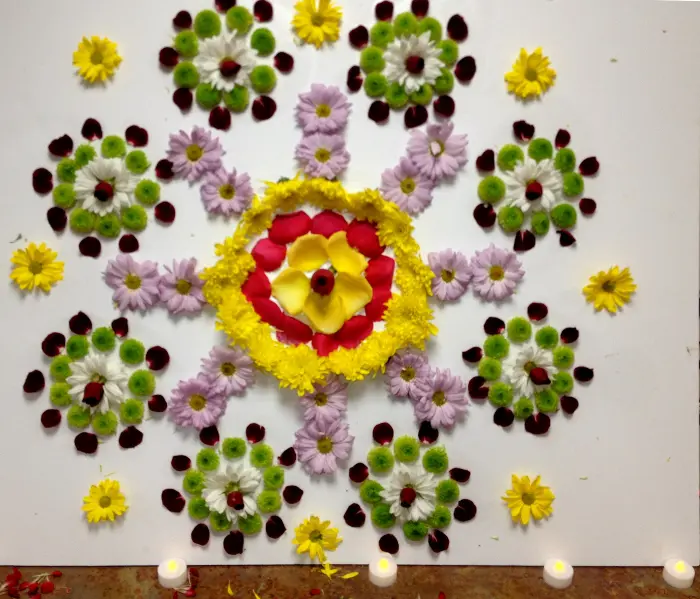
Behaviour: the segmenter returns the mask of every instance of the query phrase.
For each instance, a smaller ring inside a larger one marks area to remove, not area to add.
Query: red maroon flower
[[[42,372],[38,370],[33,370],[27,374],[23,385],[23,389],[24,393],[36,393],[43,390],[45,386],[45,378]]]
[[[112,329],[117,336],[121,338],[126,337],[128,334],[129,329],[128,324],[128,320],[124,317],[120,317],[112,321],[111,326]]]
[[[246,428],[246,437],[249,443],[254,444],[258,443],[264,440],[266,431],[265,427],[259,424],[255,423],[250,423]]]
[[[178,29],[188,29],[192,27],[193,20],[191,15],[187,10],[179,11],[173,19],[173,26]]]
[[[447,33],[450,39],[454,40],[456,42],[462,42],[466,40],[468,36],[468,27],[466,22],[462,16],[458,14],[454,14],[449,20],[447,26]]]
[[[96,119],[92,118],[88,118],[84,123],[81,130],[81,133],[84,138],[90,141],[93,141],[97,139],[101,139],[103,135],[102,129],[100,123]]]
[[[406,109],[404,116],[404,123],[406,127],[410,129],[418,127],[424,124],[428,118],[428,113],[426,108],[421,105],[415,105]]]
[[[343,325],[340,330],[335,333],[334,338],[340,345],[347,349],[354,349],[372,333],[373,327],[373,323],[371,319],[366,316],[360,315],[355,315],[346,321]]]
[[[103,383],[93,381],[88,383],[85,387],[83,394],[82,402],[84,403],[92,408],[96,407],[102,400],[104,396],[104,387]]]
[[[168,180],[172,179],[174,175],[173,168],[173,163],[169,160],[165,159],[161,159],[156,165],[155,170],[156,175],[159,179],[164,180]]]
[[[258,267],[267,272],[275,271],[281,266],[285,259],[286,255],[286,248],[275,243],[268,238],[264,238],[259,240],[253,248],[251,254]]]
[[[73,152],[73,141],[71,137],[67,135],[64,135],[51,141],[48,147],[49,152],[56,157],[67,157]]]
[[[281,73],[286,74],[292,71],[294,66],[294,58],[289,54],[285,52],[278,52],[274,58],[274,65]]]
[[[466,499],[461,499],[458,504],[454,511],[454,517],[457,521],[462,522],[466,522],[471,520],[475,517],[477,512],[477,508],[473,501]]]
[[[390,444],[393,440],[394,436],[394,431],[392,426],[388,422],[384,422],[376,425],[373,429],[373,440],[380,445],[386,445]]]
[[[120,238],[118,243],[119,249],[122,253],[133,253],[139,249],[139,244],[138,240],[134,235],[130,234],[125,234]]]
[[[594,199],[588,198],[582,198],[579,202],[579,207],[583,215],[589,216],[594,214],[596,210],[597,205]]]
[[[175,455],[171,460],[171,466],[175,471],[180,472],[184,472],[190,469],[192,464],[191,460],[188,456],[182,455]]]
[[[294,447],[290,447],[281,453],[282,454],[277,458],[278,462],[281,466],[290,467],[296,463],[297,457]]]
[[[533,202],[541,198],[543,193],[543,188],[542,184],[538,181],[532,181],[527,184],[525,194],[526,199]]]
[[[571,135],[567,130],[561,129],[557,132],[555,139],[555,148],[560,149],[568,146],[571,140]]]
[[[275,101],[268,96],[263,95],[255,99],[252,105],[252,113],[255,119],[259,121],[264,121],[270,119],[275,114],[277,107]]]
[[[44,428],[51,428],[55,427],[59,425],[61,421],[61,412],[57,409],[47,409],[42,413],[41,418],[41,423]]]
[[[547,372],[544,368],[536,367],[531,370],[529,374],[530,379],[534,385],[542,386],[550,384],[551,381]]]
[[[369,475],[369,471],[367,465],[363,463],[359,462],[352,466],[349,470],[349,477],[352,482],[359,484],[363,482],[367,479]]]
[[[487,386],[485,386],[485,379],[480,376],[472,377],[468,383],[468,392],[471,398],[478,400],[482,400],[487,398],[489,390]]]
[[[349,33],[349,39],[350,45],[356,49],[360,50],[366,47],[369,41],[369,33],[367,28],[363,25],[359,25],[353,29]]]
[[[455,109],[455,103],[451,96],[447,95],[440,95],[433,103],[433,108],[437,116],[445,118],[449,118],[454,115]]]
[[[223,542],[223,547],[226,553],[230,555],[239,555],[243,553],[244,541],[244,537],[240,530],[236,530],[228,533]]]
[[[50,226],[54,231],[59,232],[64,230],[67,224],[67,215],[65,210],[57,206],[52,206],[47,212],[47,220]]]
[[[366,519],[366,515],[360,505],[356,503],[352,503],[347,509],[344,514],[344,518],[345,522],[349,527],[358,528],[362,527],[365,523]]]
[[[503,428],[506,428],[512,425],[515,417],[513,412],[510,408],[504,407],[498,407],[494,413],[493,422],[497,425]]]
[[[429,421],[423,421],[420,425],[418,435],[420,442],[427,445],[432,444],[436,442],[439,436],[439,431],[437,428],[433,428]]]
[[[445,551],[449,548],[449,539],[447,535],[440,530],[435,529],[431,532],[428,537],[428,543],[430,547],[433,552],[438,553]]]
[[[560,246],[564,247],[568,247],[576,243],[576,239],[569,231],[565,230],[558,230]]]
[[[216,106],[210,111],[209,120],[209,125],[216,129],[225,131],[229,129],[231,124],[231,114],[228,109],[220,106]]]
[[[215,0],[215,4],[216,8],[219,12],[225,13],[231,8],[236,5],[236,0]]]
[[[389,256],[381,255],[368,261],[367,267],[364,274],[367,281],[374,289],[379,288],[386,289],[390,289],[392,285],[395,268],[395,260]]]
[[[484,172],[491,172],[495,170],[495,154],[493,150],[487,148],[476,160],[476,166],[479,171]]]
[[[382,255],[385,248],[380,244],[376,227],[368,221],[362,221],[355,219],[349,225],[347,229],[347,238],[348,244],[368,258],[376,258]]]
[[[161,494],[161,500],[164,507],[174,513],[180,513],[184,508],[186,503],[185,499],[180,492],[174,489],[164,489]]]
[[[42,167],[35,170],[32,175],[32,184],[33,188],[36,193],[45,194],[49,193],[53,188],[53,174],[47,169]]]
[[[577,341],[579,337],[579,332],[577,328],[573,327],[568,327],[563,329],[560,335],[561,342],[565,344],[569,344],[573,343]]]
[[[581,175],[586,176],[591,176],[596,174],[599,170],[600,165],[596,157],[588,157],[581,162],[579,166],[579,171]]]
[[[347,86],[350,92],[358,92],[362,87],[364,79],[361,74],[361,70],[359,66],[355,65],[348,70],[346,81]],[[372,116],[372,107],[375,103],[386,104],[379,101],[375,101],[370,108],[369,117],[375,120]],[[388,110],[388,103],[387,108]]]
[[[429,10],[429,0],[412,0],[411,6],[411,10],[413,14],[419,18],[423,18],[428,14]]]
[[[574,413],[579,407],[579,403],[577,399],[573,397],[569,396],[562,396],[560,399],[560,404],[562,409],[565,413],[570,415]]]
[[[218,444],[220,440],[220,435],[218,429],[215,424],[211,426],[206,427],[201,430],[199,436],[201,442],[205,445],[210,446],[214,446]]]
[[[150,370],[156,371],[160,371],[168,365],[170,360],[169,354],[166,349],[160,346],[153,346],[146,351],[145,358],[146,362]]]
[[[457,79],[462,83],[469,83],[474,78],[477,69],[475,59],[471,56],[466,56],[458,61],[454,72]]]
[[[285,502],[290,505],[294,505],[300,502],[303,495],[303,490],[295,485],[290,485],[285,487],[282,493]]]
[[[534,248],[536,243],[536,239],[534,234],[530,231],[527,230],[523,231],[522,230],[517,232],[514,239],[514,243],[513,247],[514,251],[519,252],[525,252],[530,250]]]
[[[159,62],[163,67],[168,68],[173,68],[178,64],[179,60],[179,54],[174,48],[170,47],[163,47],[159,52]],[[180,90],[177,90],[173,96],[173,101],[179,106],[178,102],[175,95]]]
[[[368,113],[368,117],[377,124],[384,123],[389,120],[390,110],[389,104],[385,102],[380,100],[375,100],[370,106]]]
[[[124,449],[134,448],[141,444],[144,434],[134,426],[129,426],[120,433],[119,440],[119,445]]]
[[[542,320],[546,317],[548,313],[548,309],[546,305],[542,303],[538,302],[532,302],[528,307],[527,311],[529,319],[534,322],[538,322]]]
[[[315,333],[312,339],[312,346],[316,351],[319,356],[323,357],[327,356],[338,348],[340,345],[334,336],[328,335],[321,333]]]
[[[92,329],[92,323],[89,317],[82,311],[78,313],[69,319],[69,327],[72,332],[77,335],[85,335],[89,333]]]
[[[267,0],[257,0],[253,6],[253,13],[255,17],[258,22],[268,22],[272,20],[273,16],[273,8],[271,3]]]
[[[190,109],[193,103],[194,98],[191,90],[187,88],[177,88],[173,93],[172,99],[174,103],[180,110],[184,112]]]
[[[528,417],[525,422],[525,430],[530,433],[536,435],[543,435],[547,433],[550,427],[551,421],[548,415],[543,413],[538,413]]]
[[[98,438],[94,433],[82,432],[75,436],[74,443],[77,451],[87,454],[93,454],[97,451],[98,443]]]
[[[285,322],[285,315],[277,304],[268,299],[260,298],[253,298],[250,302],[256,312],[262,321],[276,328],[283,329]]]
[[[449,472],[450,478],[456,482],[460,484],[464,484],[469,481],[471,475],[470,471],[465,469],[459,468],[452,468]]]
[[[380,322],[384,317],[387,307],[388,302],[391,300],[392,296],[391,290],[387,288],[374,288],[372,299],[364,308],[366,316],[373,322]]]
[[[43,353],[49,357],[54,357],[60,354],[65,346],[66,340],[64,334],[57,332],[53,332],[46,336],[41,345]]]
[[[311,222],[310,233],[322,235],[327,238],[330,238],[335,232],[347,230],[348,224],[344,217],[340,214],[331,210],[325,210],[312,218]]]
[[[154,215],[157,220],[163,224],[171,224],[175,220],[176,212],[175,207],[169,201],[164,201],[157,204],[154,209]]]
[[[379,540],[379,545],[380,551],[394,555],[398,553],[399,549],[399,543],[395,536],[389,533],[382,536]]]
[[[191,538],[192,542],[200,546],[205,546],[208,544],[210,537],[210,531],[207,525],[203,523],[198,523],[193,529],[191,533]]]
[[[393,13],[394,9],[393,2],[387,0],[383,0],[375,5],[375,15],[377,20],[384,21],[390,21],[393,17]]]
[[[135,125],[131,125],[126,129],[125,134],[125,138],[127,142],[131,145],[135,147],[143,147],[147,145],[149,139],[147,130],[139,126]]]
[[[276,215],[268,231],[268,237],[271,241],[280,245],[286,245],[293,242],[298,238],[308,233],[311,229],[312,218],[306,212],[302,211],[298,211],[292,213]]]
[[[284,523],[280,517],[276,515],[271,515],[267,521],[265,527],[266,533],[269,538],[274,540],[280,538],[286,531],[286,527]]]
[[[488,317],[484,324],[484,330],[487,335],[494,335],[501,334],[505,329],[505,324],[503,320],[497,317]]]
[[[594,375],[594,370],[590,368],[583,366],[575,367],[573,373],[575,379],[580,382],[589,382],[593,379]]]
[[[520,120],[513,123],[513,130],[514,136],[518,139],[522,141],[530,141],[535,134],[535,127],[523,120]]]
[[[486,229],[492,227],[495,223],[497,215],[491,204],[486,204],[480,203],[474,208],[473,215],[475,220],[479,226]]]
[[[87,257],[98,258],[101,252],[101,243],[99,239],[93,236],[89,236],[82,239],[79,243],[79,250],[81,254]]]
[[[162,395],[153,395],[148,402],[148,406],[150,411],[156,413],[161,413],[166,411],[167,407],[167,402]]]
[[[462,359],[467,362],[472,363],[478,363],[483,356],[483,352],[481,347],[475,346],[463,352],[462,353]]]
[[[253,298],[257,297],[262,298],[269,298],[271,295],[271,285],[267,276],[261,268],[257,267],[251,272],[241,288],[242,292],[249,301]]]

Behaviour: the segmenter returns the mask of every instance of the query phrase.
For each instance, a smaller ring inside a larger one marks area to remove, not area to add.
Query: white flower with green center
[[[437,482],[432,474],[423,470],[422,466],[410,466],[399,463],[394,470],[391,478],[380,493],[381,498],[390,505],[390,510],[400,523],[408,521],[422,521],[427,519],[435,509],[436,499],[436,490]]]
[[[441,69],[445,66],[440,57],[442,50],[436,47],[435,43],[431,41],[431,33],[427,31],[419,36],[413,35],[406,37],[399,37],[388,46],[384,55],[386,66],[385,75],[390,82],[395,82],[404,87],[406,92],[410,94],[416,92],[425,84],[434,85],[437,79],[441,74]]]
[[[81,360],[72,362],[70,366],[72,373],[66,380],[67,384],[71,387],[69,392],[78,402],[82,402],[84,392],[88,383],[98,383],[102,385],[104,395],[103,400],[98,402],[93,411],[107,412],[110,408],[118,408],[120,404],[124,402],[127,391],[129,374],[120,360],[113,358],[108,355],[91,352]]]
[[[239,518],[247,518],[254,515],[257,511],[256,502],[256,495],[261,483],[261,474],[258,469],[247,467],[240,463],[230,464],[218,472],[207,477],[202,495],[210,511],[223,514],[235,525]]]
[[[513,387],[515,397],[530,397],[537,391],[549,385],[538,385],[533,382],[531,375],[532,371],[537,368],[544,370],[551,380],[557,369],[553,366],[553,352],[534,346],[523,347],[518,353],[513,352],[503,366],[504,379]]]
[[[77,172],[74,188],[77,201],[82,203],[82,208],[101,216],[126,208],[132,204],[132,195],[138,181],[128,170],[124,161],[118,158],[105,158],[97,157]]]

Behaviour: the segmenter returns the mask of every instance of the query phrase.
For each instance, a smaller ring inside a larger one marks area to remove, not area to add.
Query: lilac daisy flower
[[[418,383],[420,388],[420,396],[414,405],[415,415],[420,422],[429,421],[433,428],[451,428],[459,415],[465,411],[469,402],[465,395],[466,385],[460,377],[452,375],[449,369],[435,369],[432,378],[423,379]]]
[[[179,382],[177,386],[173,391],[168,410],[171,418],[176,425],[184,427],[192,427],[199,430],[216,424],[225,411],[227,402],[224,396],[217,390],[212,387],[208,381],[201,377],[197,377]]]
[[[329,179],[333,179],[348,167],[350,155],[347,151],[343,137],[339,135],[315,134],[303,137],[296,149],[296,157],[303,166],[305,173],[313,177],[321,177]]]
[[[428,254],[428,263],[435,276],[432,283],[433,294],[440,300],[452,301],[458,299],[465,293],[472,276],[468,259],[460,252],[448,249],[443,251]]]
[[[504,249],[496,248],[492,243],[489,248],[476,252],[470,263],[470,267],[472,274],[472,284],[475,292],[487,301],[500,301],[512,295],[516,287],[525,274],[521,263],[514,252]]]
[[[430,379],[431,371],[426,354],[417,350],[399,350],[389,361],[386,368],[385,380],[388,391],[396,397],[408,397],[414,400],[418,399],[420,393],[419,382],[424,379]]]
[[[120,254],[114,260],[110,260],[104,273],[105,282],[111,288],[115,290],[112,297],[113,301],[118,304],[119,310],[123,311],[128,309],[144,311],[152,307],[159,301],[159,286],[160,276],[157,263],[149,261],[138,263],[130,255]]]
[[[300,94],[297,109],[297,119],[305,135],[317,133],[330,134],[337,133],[344,129],[347,124],[350,108],[350,104],[346,96],[336,86],[327,86],[315,83],[311,85],[311,92]]]
[[[308,472],[314,474],[333,474],[337,468],[337,460],[346,460],[349,456],[354,439],[348,432],[348,424],[337,419],[333,424],[326,426],[320,426],[315,422],[308,422],[295,433],[296,439],[294,446],[298,457]]]
[[[454,124],[450,121],[442,124],[432,124],[427,127],[427,133],[415,130],[411,132],[411,138],[408,144],[407,151],[410,158],[418,167],[422,174],[434,180],[454,176],[460,168],[466,164],[467,160],[466,148],[467,142],[467,135],[453,135]]]
[[[209,353],[209,357],[202,360],[202,376],[209,381],[213,389],[218,391],[226,397],[234,395],[238,396],[242,395],[246,388],[254,383],[253,361],[241,349],[224,346],[216,346]]]
[[[175,174],[184,178],[191,182],[198,180],[205,173],[218,170],[221,166],[221,158],[224,152],[217,137],[212,137],[211,133],[202,128],[195,126],[190,135],[181,129],[178,134],[170,134],[169,147],[166,157],[173,162],[173,170]]]
[[[229,174],[225,169],[221,168],[215,171],[207,172],[204,177],[204,183],[200,189],[201,198],[207,211],[228,216],[232,214],[240,214],[250,206],[254,193],[250,181],[249,175],[244,173],[238,174],[235,167]]]
[[[316,385],[313,393],[305,395],[300,401],[305,410],[304,415],[305,422],[314,422],[321,427],[327,427],[342,418],[347,408],[347,384],[343,383],[336,377],[330,377],[327,381],[325,385]]]
[[[161,302],[167,305],[168,311],[174,314],[185,313],[200,313],[206,301],[202,292],[204,281],[200,279],[196,270],[197,262],[196,257],[179,261],[174,260],[172,269],[164,265],[166,272],[161,278],[159,286]]]
[[[402,210],[411,215],[420,214],[432,201],[432,191],[435,185],[432,179],[422,174],[417,166],[408,158],[402,157],[399,165],[391,169],[386,169],[382,175],[382,184],[380,188],[386,199],[394,203]]]

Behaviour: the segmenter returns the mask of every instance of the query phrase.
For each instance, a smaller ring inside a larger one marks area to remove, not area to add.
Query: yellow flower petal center
[[[529,375],[532,370],[538,366],[534,363],[535,362],[529,361],[524,364],[523,369],[528,375]]]
[[[449,270],[443,269],[441,273],[441,278],[444,282],[449,283],[453,281],[455,277],[455,273],[453,270]]]
[[[524,74],[525,79],[531,82],[535,82],[538,78],[538,74],[536,69],[531,67],[527,67]]]
[[[95,50],[97,51],[92,52],[90,58],[90,62],[94,65],[100,65],[103,63],[104,59],[103,54],[99,51]]]
[[[432,399],[433,403],[437,406],[442,406],[446,403],[446,399],[445,394],[443,391],[439,390],[434,393]]]
[[[327,454],[331,452],[333,447],[333,441],[328,437],[323,437],[317,440],[317,448],[320,454]]]
[[[220,371],[223,375],[228,377],[232,376],[236,373],[237,369],[235,365],[229,362],[221,363]]]
[[[190,162],[196,162],[201,159],[203,153],[203,149],[199,145],[195,144],[190,144],[186,149],[186,156]]]
[[[616,289],[616,285],[614,281],[610,280],[603,282],[602,287],[603,291],[610,293],[614,293]]]
[[[315,529],[309,533],[309,540],[315,543],[320,543],[323,539],[323,533]]]
[[[225,494],[227,495],[232,492],[238,492],[240,489],[238,483],[232,482],[228,482],[225,488]]]
[[[188,295],[193,285],[187,280],[185,279],[179,279],[176,284],[176,289],[178,293],[182,295]]]
[[[522,494],[522,500],[524,504],[529,506],[534,504],[536,500],[536,498],[534,494],[530,492],[526,492]]]
[[[410,382],[415,378],[416,374],[415,369],[409,366],[402,369],[400,374],[400,378],[406,382]]]
[[[189,404],[192,410],[199,412],[203,410],[206,406],[207,402],[206,398],[200,394],[193,394],[189,400]]]
[[[43,266],[40,262],[32,260],[29,264],[28,269],[33,275],[37,275],[42,273]]]
[[[500,265],[495,265],[490,268],[489,272],[489,276],[491,280],[495,281],[499,281],[504,279],[505,275],[505,271]]]
[[[330,151],[324,148],[318,148],[315,153],[315,158],[318,162],[325,163],[329,161],[331,157]]]
[[[437,157],[443,154],[445,150],[445,146],[441,141],[437,140],[433,140],[430,144],[430,152],[432,156]]]
[[[107,508],[111,506],[112,501],[110,497],[105,495],[104,495],[100,497],[99,502],[99,506],[102,508]]]
[[[219,187],[219,194],[222,199],[229,200],[233,199],[235,195],[235,188],[230,184],[226,184]]]
[[[324,25],[325,21],[324,17],[323,16],[320,12],[314,12],[311,16],[311,21],[312,25],[316,27],[320,27]]]
[[[330,116],[331,114],[331,109],[329,105],[325,104],[319,104],[316,108],[316,115],[321,118],[326,118]]]
[[[98,373],[93,373],[91,377],[91,382],[96,382],[102,384],[106,383],[106,378],[100,374]]]
[[[407,177],[401,181],[400,186],[401,189],[404,194],[410,194],[414,192],[416,188],[416,184],[414,178]]]
[[[125,278],[124,283],[127,288],[131,290],[136,290],[140,288],[141,284],[141,278],[136,275],[132,274],[128,274]]]
[[[320,407],[325,406],[328,402],[328,397],[326,393],[320,392],[315,395],[314,400],[316,405]]]

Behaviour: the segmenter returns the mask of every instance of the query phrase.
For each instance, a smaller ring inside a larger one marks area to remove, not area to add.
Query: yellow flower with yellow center
[[[292,25],[300,39],[319,48],[326,42],[334,42],[339,38],[342,10],[333,4],[331,0],[318,0],[318,6],[316,0],[301,0],[295,4],[296,13],[293,18]]]
[[[551,505],[555,498],[550,488],[540,484],[540,475],[531,482],[528,476],[519,477],[513,473],[512,478],[512,488],[506,491],[506,495],[502,497],[510,511],[513,522],[519,522],[523,525],[527,525],[531,517],[537,520],[550,516],[553,511]]]
[[[604,309],[613,314],[630,301],[632,294],[638,289],[628,267],[621,270],[617,265],[612,267],[607,271],[602,271],[590,277],[589,282],[583,289],[583,293],[587,301],[593,304],[596,311]]]
[[[31,242],[26,249],[17,250],[12,254],[11,263],[15,265],[9,276],[22,291],[31,291],[38,287],[45,292],[49,292],[52,286],[63,279],[64,263],[56,261],[57,253],[49,248],[43,243],[39,246]]]
[[[297,554],[308,553],[312,560],[317,559],[321,563],[326,561],[325,551],[334,551],[343,540],[338,535],[338,529],[330,527],[330,521],[322,521],[316,516],[312,516],[304,521],[295,529],[295,537],[292,542],[297,546]]]
[[[120,491],[120,486],[118,481],[106,479],[95,485],[90,486],[89,495],[83,498],[84,504],[82,510],[87,513],[87,518],[89,523],[98,523],[105,520],[114,521],[116,517],[121,516],[127,511],[128,507],[125,502],[125,497]]]
[[[122,60],[117,51],[117,45],[107,38],[101,38],[97,36],[93,36],[89,39],[84,36],[73,56],[73,65],[77,67],[79,75],[85,80],[90,83],[103,82],[108,78],[112,77],[116,69]]]
[[[348,244],[346,231],[338,231],[329,238],[315,234],[307,234],[297,239],[288,250],[287,257],[289,267],[279,274],[272,284],[272,294],[289,314],[296,315],[303,313],[317,330],[325,334],[332,334],[338,331],[347,320],[371,301],[373,292],[371,286],[362,275],[367,267],[367,260]],[[331,270],[324,267],[328,261],[331,265]],[[312,272],[313,276],[309,278],[306,273]]]
[[[550,65],[550,59],[542,54],[542,48],[537,48],[534,52],[528,53],[525,49],[521,49],[519,57],[512,66],[512,70],[505,75],[508,91],[515,94],[523,99],[539,96],[555,83],[556,72]]]

